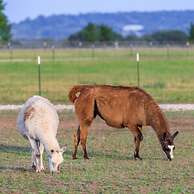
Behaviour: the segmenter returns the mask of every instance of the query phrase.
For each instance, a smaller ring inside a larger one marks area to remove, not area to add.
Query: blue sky
[[[17,22],[23,20],[28,17],[33,18],[37,17],[39,15],[45,15],[47,16],[53,14],[70,14],[68,13],[74,14],[90,12],[105,12],[128,11],[146,11],[169,10],[186,10],[184,9],[194,10],[194,0],[131,0],[74,0],[3,0],[7,3],[6,10],[6,14],[11,22]]]

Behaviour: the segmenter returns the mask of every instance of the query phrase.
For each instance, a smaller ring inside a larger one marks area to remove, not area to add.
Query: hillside
[[[54,15],[46,17],[44,16],[40,16],[34,19],[27,19],[19,23],[12,24],[12,33],[14,39],[37,39],[41,38],[62,39],[67,38],[71,34],[76,32],[80,30],[90,22],[97,24],[103,24],[107,25],[117,32],[118,32],[124,35],[131,34],[135,34],[139,35],[148,34],[160,30],[173,30],[171,29],[181,30],[187,32],[189,28],[191,22],[194,22],[194,11],[159,11],[155,12],[129,12],[107,13],[93,13],[74,15]]]

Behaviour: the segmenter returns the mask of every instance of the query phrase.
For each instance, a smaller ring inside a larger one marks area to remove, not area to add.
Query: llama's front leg
[[[79,145],[80,139],[80,125],[77,130],[77,132],[78,133],[74,134],[74,151],[72,155],[73,160],[74,159],[77,159],[76,154],[77,156],[77,150]]]
[[[35,140],[35,143],[36,143],[36,149],[35,152],[36,152],[36,155],[35,156],[36,156],[36,163],[37,165],[36,165],[36,172],[41,172],[42,169],[41,169],[42,166],[41,166],[42,161],[41,161],[41,157],[43,157],[41,156],[40,147],[41,147],[41,149],[42,149],[42,147],[43,145],[41,146],[41,144],[39,140]],[[41,150],[42,152],[43,150]]]
[[[43,159],[44,146],[41,142],[39,147],[40,155],[40,170],[43,171],[44,170]]]
[[[143,160],[142,159],[139,154],[140,143],[143,139],[143,136],[140,130],[139,131],[139,127],[138,127],[134,129],[133,128],[132,132],[134,136],[135,149],[134,153],[134,157],[135,161],[137,159]]]

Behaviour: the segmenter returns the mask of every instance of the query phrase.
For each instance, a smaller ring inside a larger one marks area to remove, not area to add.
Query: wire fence
[[[164,58],[181,57],[193,57],[194,49],[193,45],[188,44],[161,44],[163,45],[155,44],[139,44],[135,42],[131,43],[121,42],[123,43],[114,42],[116,43],[103,43],[99,44],[83,43],[79,47],[79,43],[73,43],[76,45],[71,46],[69,44],[63,47],[61,46],[53,46],[46,44],[46,46],[38,47],[42,45],[37,45],[33,47],[19,45],[10,45],[7,47],[0,47],[0,62],[7,61],[32,61],[36,60],[37,56],[41,55],[42,58],[47,61],[60,61],[67,60],[72,58],[77,59],[77,58],[81,59],[90,58],[97,58],[101,57],[106,58],[110,57],[112,58],[123,57],[127,57],[132,60],[133,60],[134,55],[138,52],[147,60],[160,57]]]
[[[136,85],[142,87],[152,94],[155,98],[161,102],[194,102],[193,98],[194,92],[194,46],[187,43],[178,44],[172,43],[166,44],[146,43],[117,42],[96,44],[74,42],[75,47],[62,47],[42,42],[40,45],[44,43],[44,47],[35,46],[31,49],[29,45],[21,46],[9,45],[9,48],[1,48],[0,51],[0,104],[17,104],[23,102],[29,97],[35,94],[40,94],[55,102],[68,103],[67,95],[70,88],[76,84],[100,84],[123,85]],[[38,55],[41,59],[41,63],[38,67],[37,62]],[[139,52],[139,62],[136,57]]]
[[[103,41],[97,42],[77,41],[60,40],[40,39],[35,39],[29,40],[25,39],[21,39],[19,40],[15,40],[11,41],[6,44],[1,44],[0,42],[0,48],[5,48],[3,49],[10,48],[27,48],[31,49],[36,48],[89,48],[93,47],[98,48],[105,48],[109,47],[114,48],[123,47],[121,48],[134,47],[188,47],[193,45],[193,42],[185,41],[148,41],[144,40],[126,41]]]

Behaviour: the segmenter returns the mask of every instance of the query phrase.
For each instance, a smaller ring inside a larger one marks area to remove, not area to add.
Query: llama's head
[[[66,148],[66,146],[65,146],[59,150],[50,150],[50,154],[48,158],[49,160],[49,166],[50,172],[59,172],[60,170],[60,165],[63,161],[63,152],[65,152]]]
[[[162,148],[168,159],[168,160],[172,160],[174,157],[173,152],[175,148],[174,142],[173,142],[175,137],[176,137],[179,132],[177,131],[172,135],[169,133],[164,133],[161,138],[160,140],[161,142]]]

